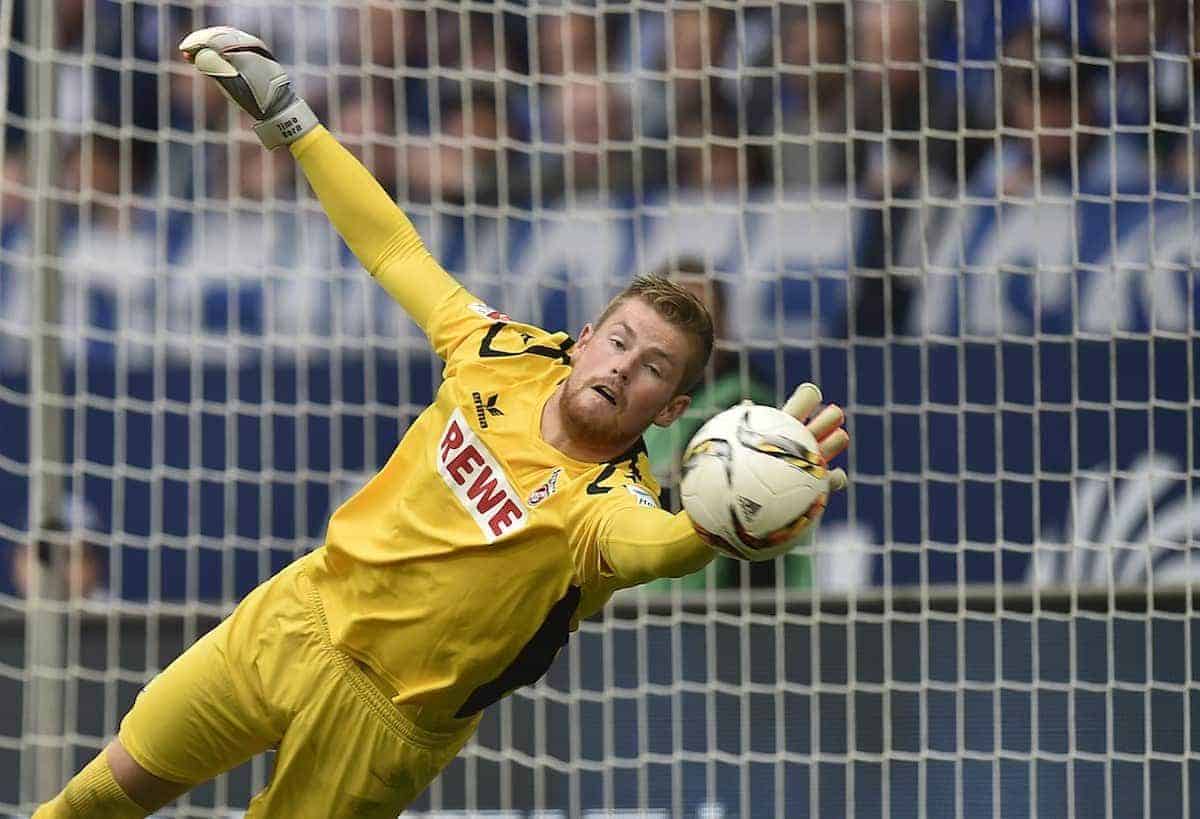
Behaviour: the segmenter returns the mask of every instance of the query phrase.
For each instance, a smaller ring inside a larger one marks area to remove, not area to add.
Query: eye
[[[646,366],[649,371],[656,377],[661,378],[663,374],[661,369],[658,365],[654,364],[647,364]]]
[[[610,340],[613,347],[619,350],[625,349],[624,341],[616,337],[612,337]]]

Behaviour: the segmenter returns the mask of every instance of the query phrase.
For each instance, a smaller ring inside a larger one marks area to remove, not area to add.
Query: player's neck
[[[554,449],[575,460],[592,463],[603,463],[614,460],[626,452],[633,443],[633,440],[619,447],[596,447],[571,435],[563,421],[559,403],[562,395],[563,383],[559,385],[544,405],[540,422],[540,431],[542,439]]]

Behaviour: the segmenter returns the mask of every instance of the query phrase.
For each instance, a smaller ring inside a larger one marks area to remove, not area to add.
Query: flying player
[[[251,592],[225,621],[194,644],[143,689],[113,741],[34,817],[143,817],[191,788],[269,748],[278,748],[271,782],[250,804],[247,817],[395,817],[450,763],[475,730],[483,710],[514,689],[540,679],[579,621],[597,611],[618,588],[695,571],[714,557],[684,514],[660,510],[641,435],[651,424],[668,425],[683,412],[712,348],[712,320],[696,298],[662,278],[640,276],[574,339],[513,320],[471,296],[432,259],[412,225],[363,166],[322,127],[261,40],[235,29],[217,26],[192,33],[179,45],[184,54],[257,121],[254,129],[267,148],[288,145],[332,222],[362,264],[419,324],[446,365],[434,402],[415,420],[381,471],[333,514],[324,544]],[[848,446],[841,410],[832,404],[808,422],[827,461]],[[802,385],[784,409],[805,420],[821,400],[816,386]],[[832,488],[845,487],[845,472],[830,470]]]

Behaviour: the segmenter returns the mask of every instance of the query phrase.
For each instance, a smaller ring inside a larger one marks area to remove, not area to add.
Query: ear
[[[691,401],[691,396],[684,394],[673,396],[668,402],[659,412],[654,418],[653,423],[658,426],[663,427],[669,426],[683,414],[690,405]]]
[[[589,341],[594,334],[594,329],[591,323],[586,323],[579,334],[574,346],[577,348],[581,348],[587,345]]]

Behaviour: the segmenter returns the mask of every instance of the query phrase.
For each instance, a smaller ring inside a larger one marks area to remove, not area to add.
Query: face
[[[920,75],[914,68],[900,66],[895,63],[916,63],[920,61],[920,20],[918,3],[908,0],[885,0],[885,2],[861,2],[855,5],[856,23],[855,58],[871,65],[874,70],[862,72],[861,77],[868,85],[877,86],[882,84],[885,71],[891,93],[914,93],[919,89]]]
[[[1111,10],[1109,0],[1101,0],[1095,4],[1094,28],[1097,39],[1105,50],[1118,56],[1145,56],[1151,53],[1150,3],[1146,0],[1114,0]]]
[[[560,406],[563,423],[570,434],[596,447],[622,448],[632,444],[650,424],[669,425],[685,410],[690,401],[689,396],[677,394],[692,350],[692,342],[687,333],[667,322],[646,302],[632,297],[621,303],[599,327],[585,326],[572,355],[572,372],[564,385]]]
[[[589,14],[571,13],[566,15],[558,14],[547,14],[541,18],[538,33],[540,49],[539,54],[540,59],[539,70],[545,74],[563,74],[568,71],[585,74],[594,73],[598,65],[597,50],[598,22],[596,17]]]
[[[72,599],[90,596],[100,585],[102,578],[102,567],[92,552],[86,551],[82,544],[73,544],[70,548],[67,575],[67,592]],[[21,597],[29,597],[35,572],[35,551],[24,544],[13,549],[11,571],[13,586]]]
[[[1074,112],[1069,88],[1054,87],[1043,81],[1039,95],[1035,100],[1032,75],[1023,71],[1016,82],[1010,84],[1006,90],[1010,92],[1006,99],[1005,123],[1019,130],[1036,132],[1041,162],[1046,167],[1060,167],[1071,160],[1072,140],[1069,132],[1074,124]]]
[[[717,285],[706,275],[683,273],[672,278],[674,282],[689,292],[702,304],[707,308],[712,320],[715,341],[727,340],[725,314],[725,305]]]

